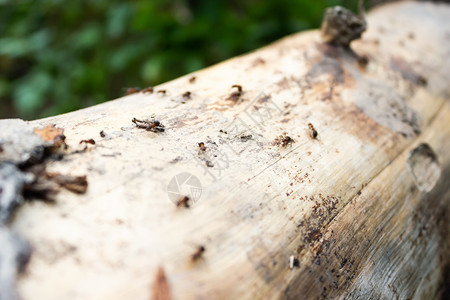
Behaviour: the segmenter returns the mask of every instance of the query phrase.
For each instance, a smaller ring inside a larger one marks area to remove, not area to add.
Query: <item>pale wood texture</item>
[[[327,298],[392,299],[430,299],[439,297],[444,285],[443,273],[449,268],[450,87],[450,6],[442,4],[402,2],[375,9],[368,16],[368,31],[351,46],[357,54],[368,58],[367,66],[358,62],[354,56],[321,43],[318,30],[290,36],[259,50],[159,86],[156,90],[166,89],[167,93],[135,94],[97,106],[31,123],[35,128],[51,124],[64,128],[71,151],[84,139],[94,138],[97,143],[84,152],[66,155],[64,160],[50,163],[49,170],[74,175],[87,175],[90,187],[84,196],[61,190],[54,205],[38,202],[27,203],[18,211],[12,227],[29,240],[34,251],[25,273],[19,277],[18,290],[24,299],[252,299],[269,298],[304,299]],[[168,197],[167,185],[174,176],[184,172],[195,175],[202,184],[202,195],[190,208],[176,207]],[[438,159],[423,162],[431,182],[424,185],[417,184],[412,175],[414,166],[407,166],[411,151],[422,143],[428,144]],[[165,132],[148,132],[131,123],[132,118],[149,118],[153,113],[165,126]],[[233,84],[241,84],[244,92],[237,100],[229,99]],[[273,140],[285,133],[296,141],[284,147]],[[191,258],[200,244],[207,250],[195,262]],[[289,268],[290,255],[298,256],[300,267]],[[312,123],[318,133],[317,139],[312,138],[308,123]],[[199,150],[198,142],[205,142],[206,152]],[[190,98],[181,96],[187,91],[191,92]]]

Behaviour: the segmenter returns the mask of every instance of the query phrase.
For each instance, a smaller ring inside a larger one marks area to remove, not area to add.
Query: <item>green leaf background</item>
[[[338,1],[314,0],[269,0],[265,1],[247,0],[219,0],[215,1],[181,0],[170,1],[162,0],[143,1],[83,0],[0,0],[0,118],[18,117],[26,119],[33,119],[63,113],[122,96],[125,87],[136,86],[153,86],[226,59],[258,48],[289,34],[319,26],[324,9],[329,6],[342,5],[356,10],[356,0]]]

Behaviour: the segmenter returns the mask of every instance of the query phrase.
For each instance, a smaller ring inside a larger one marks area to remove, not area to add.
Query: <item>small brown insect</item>
[[[140,88],[136,87],[130,87],[132,88],[127,88],[125,94],[125,95],[129,95],[140,92],[141,90]]]
[[[310,130],[310,134],[313,139],[316,139],[318,135],[318,133],[312,124],[313,123],[309,123],[308,126]]]
[[[165,90],[158,90],[157,93],[162,95],[166,95],[167,91]]]
[[[101,132],[99,133],[102,138],[104,138],[106,136],[104,130],[101,130],[103,131],[99,131]]]
[[[233,86],[232,84],[232,88],[237,88],[238,92],[241,92],[241,94],[243,90],[241,85],[234,84]]]
[[[184,93],[183,93],[182,97],[186,99],[191,99],[191,93],[192,92],[188,91]]]
[[[82,143],[95,145],[95,143],[96,143],[94,139],[89,139],[87,140],[81,140],[79,144],[83,144]]]
[[[194,262],[200,259],[205,251],[206,251],[206,249],[203,245],[199,245],[201,246],[198,246],[196,251],[191,257],[192,261]]]
[[[286,147],[286,146],[295,142],[291,137],[284,134],[275,139],[275,144],[277,145],[281,145],[282,147]]]
[[[142,93],[153,93],[154,91],[153,87],[148,87],[144,89],[143,88]]]
[[[242,135],[241,137],[240,135],[240,140],[243,142],[245,142],[251,139],[252,139],[252,135]]]
[[[291,137],[287,136],[284,136],[282,140],[282,146],[285,147],[289,144],[293,143],[294,141]]]
[[[200,142],[199,144],[198,142],[198,146],[201,151],[206,151],[206,147],[204,143],[202,142]]]
[[[241,92],[242,94],[242,86],[238,84],[234,84],[230,87],[235,88],[237,88],[238,92]]]
[[[241,85],[234,84],[233,86],[232,84],[232,88],[236,88],[237,90],[230,94],[230,95],[227,99],[227,100],[231,100],[236,101],[241,97],[243,93],[243,89]]]
[[[134,118],[133,117],[132,122],[139,128],[146,129],[146,131],[159,132],[164,132],[165,128],[163,127],[165,127],[160,121],[156,120],[152,121],[148,120],[141,120]]]
[[[189,78],[189,83],[191,83],[191,84],[195,82],[196,80],[196,76],[193,76]]]
[[[188,208],[190,207],[189,203],[189,199],[190,200],[188,196],[185,196],[179,200],[178,201],[176,204],[177,207],[183,207]]]

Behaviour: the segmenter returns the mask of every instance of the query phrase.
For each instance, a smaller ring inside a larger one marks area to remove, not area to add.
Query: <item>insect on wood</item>
[[[189,202],[190,198],[187,196],[182,197],[179,201],[178,199],[178,202],[176,204],[177,207],[181,207],[190,208]]]
[[[206,250],[206,249],[203,245],[199,245],[201,246],[198,246],[196,251],[191,257],[192,261],[195,262],[199,260],[203,255]]]
[[[314,127],[312,123],[308,123],[308,124],[310,135],[313,139],[316,139],[318,135],[318,133],[316,129]]]
[[[160,121],[156,120],[140,120],[136,118],[133,118],[132,121],[135,125],[139,128],[145,129],[146,131],[157,132],[164,132],[165,128],[165,127]]]
[[[206,151],[207,148],[206,147],[204,143],[203,142],[199,142],[201,143],[198,143],[199,150],[204,151],[202,152]]]
[[[283,134],[275,139],[274,143],[283,147],[287,147],[286,146],[295,142],[291,137],[285,134]]]
[[[236,88],[237,90],[231,93],[227,100],[231,100],[235,101],[239,100],[243,93],[243,89],[241,85],[235,84],[231,86],[233,87],[231,88]]]

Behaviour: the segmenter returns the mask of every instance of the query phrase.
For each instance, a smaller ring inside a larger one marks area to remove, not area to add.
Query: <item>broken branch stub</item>
[[[366,30],[367,24],[362,11],[362,5],[360,2],[360,16],[356,16],[349,10],[341,6],[337,6],[326,9],[321,26],[321,38],[326,43],[345,48],[349,48],[352,41],[361,38],[362,33]]]

